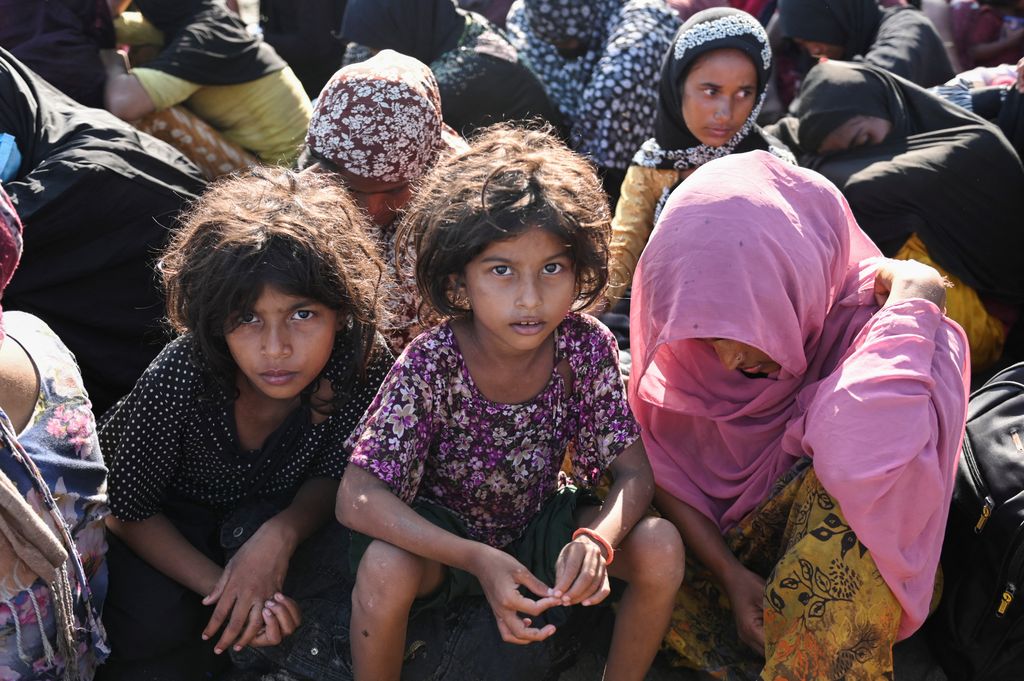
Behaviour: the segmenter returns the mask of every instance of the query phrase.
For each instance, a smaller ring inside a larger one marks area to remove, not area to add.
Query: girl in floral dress
[[[448,321],[420,335],[404,350],[349,443],[353,453],[338,496],[338,519],[358,532],[349,557],[356,571],[351,628],[355,679],[399,679],[409,612],[444,606],[461,595],[485,595],[504,641],[521,644],[544,640],[556,631],[548,609],[572,605],[595,606],[609,595],[609,576],[629,582],[620,603],[607,664],[607,679],[643,679],[666,629],[675,589],[682,579],[682,546],[676,531],[663,519],[642,517],[652,497],[652,474],[626,401],[613,336],[593,318],[580,313],[600,295],[607,281],[609,212],[593,169],[547,133],[497,126],[473,141],[469,150],[442,163],[428,176],[399,227],[399,243],[415,247],[417,282],[423,299]],[[576,483],[590,487],[608,470],[614,479],[603,505],[590,493],[565,482],[559,472],[567,452]]]
[[[24,312],[9,312],[0,318],[0,681],[64,681],[90,679],[107,654],[106,637],[97,617],[106,593],[107,579],[103,519],[107,512],[105,484],[106,472],[100,453],[90,404],[74,357],[43,321]],[[0,188],[0,293],[5,288],[19,261],[21,250],[21,226],[8,195]]]

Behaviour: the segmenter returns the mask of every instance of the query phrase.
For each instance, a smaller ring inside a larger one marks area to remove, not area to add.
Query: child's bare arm
[[[738,634],[741,640],[760,654],[764,654],[763,604],[765,588],[765,580],[744,566],[728,548],[717,525],[696,509],[659,488],[656,493],[655,503],[658,508],[678,529],[685,545],[711,572],[725,591],[731,603]]]
[[[523,644],[544,639],[554,633],[554,627],[534,628],[529,617],[521,617],[518,613],[536,616],[560,601],[549,596],[549,588],[510,555],[479,542],[461,538],[430,523],[392,493],[388,486],[372,474],[356,466],[349,465],[338,492],[337,517],[340,522],[354,530],[387,542],[421,557],[471,573],[478,578],[495,615],[500,632],[506,641]],[[524,597],[518,591],[519,586],[525,586],[538,596],[537,600]]]
[[[203,597],[210,592],[221,576],[222,568],[194,547],[163,514],[157,514],[141,521],[122,522],[112,515],[106,517],[106,526],[142,559],[162,573]]]
[[[215,611],[203,632],[204,637],[212,637],[228,622],[215,648],[219,652],[232,645],[238,650],[247,645],[261,632],[265,625],[261,613],[266,604],[282,588],[290,560],[298,546],[329,519],[338,483],[328,478],[314,478],[304,482],[288,507],[264,523],[227,564],[219,580],[203,602],[208,605],[216,603]]]
[[[613,547],[618,545],[647,510],[653,497],[654,487],[653,475],[641,441],[637,440],[614,459],[610,467],[614,479],[600,512],[584,526],[593,530]],[[584,534],[567,544],[559,556],[556,572],[555,592],[565,604],[581,603],[591,605],[601,602],[609,593],[606,565],[607,558],[601,545],[594,539]]]

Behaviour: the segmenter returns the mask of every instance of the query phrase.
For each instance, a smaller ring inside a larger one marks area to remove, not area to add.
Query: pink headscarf
[[[460,151],[466,148],[465,142],[443,121],[440,95],[437,81],[429,68],[417,59],[389,50],[383,50],[370,59],[344,67],[334,74],[318,97],[305,142],[316,155],[361,178],[383,182],[415,181],[426,173],[443,151]]]
[[[0,186],[0,299],[19,262],[22,249],[22,227],[20,221],[9,197]],[[0,342],[5,337],[2,321],[2,308],[0,308]]]
[[[944,531],[965,416],[969,367],[964,332],[925,300],[904,301],[879,313],[872,287],[881,254],[860,229],[839,190],[819,174],[781,162],[769,153],[757,151],[725,157],[702,166],[671,195],[642,256],[634,280],[631,320],[633,367],[628,393],[659,486],[709,517],[724,530],[734,525],[768,496],[773,483],[801,457],[812,456],[818,478],[836,500],[904,609],[900,638],[913,633],[926,616]],[[775,377],[752,379],[722,366],[706,338],[734,339],[762,350],[783,367]],[[870,343],[872,355],[857,354]]]

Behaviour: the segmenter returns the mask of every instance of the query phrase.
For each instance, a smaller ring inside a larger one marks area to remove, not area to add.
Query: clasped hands
[[[246,646],[260,647],[277,645],[287,636],[293,633],[301,622],[301,613],[295,601],[280,592],[294,548],[269,521],[263,525],[238,551],[226,565],[216,582],[202,601],[204,605],[215,605],[214,613],[202,633],[203,640],[212,639],[223,626],[223,631],[214,648],[218,655],[231,646],[238,652]]]
[[[565,544],[557,559],[555,583],[550,587],[542,582],[514,557],[498,549],[483,545],[470,570],[479,580],[495,617],[503,641],[524,645],[546,639],[556,631],[554,625],[548,624],[540,628],[533,626],[533,619],[552,607],[580,604],[586,606],[595,605],[603,601],[611,592],[605,559],[599,544],[584,535]],[[538,598],[525,597],[519,590],[522,586]]]

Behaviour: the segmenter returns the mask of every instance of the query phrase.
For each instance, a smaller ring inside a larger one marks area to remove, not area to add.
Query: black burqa
[[[70,97],[87,106],[102,107],[106,74],[100,56],[100,49],[111,49],[115,47],[115,35],[107,0],[0,0],[0,44],[35,72]]]
[[[444,121],[462,135],[468,135],[478,128],[501,121],[539,118],[550,123],[562,132],[563,118],[536,76],[519,61],[517,52],[502,32],[481,16],[468,13],[457,6],[453,0],[348,0],[341,28],[342,39],[375,49],[391,49],[417,59],[430,67],[438,81]]]
[[[164,34],[166,45],[155,58],[145,63],[145,68],[154,69],[199,85],[231,85],[249,82],[281,70],[287,66],[270,45],[251,35],[240,18],[214,0],[135,0],[135,5],[145,18]]]
[[[782,32],[785,37],[843,46],[843,60],[859,59],[926,87],[938,85],[952,78],[954,73],[942,40],[931,21],[917,8],[902,6],[881,9],[875,0],[780,0],[778,10]]]
[[[875,240],[887,255],[892,255],[912,233],[917,233],[936,262],[983,295],[1011,303],[1024,302],[1024,269],[1019,262],[1024,247],[1024,167],[1009,141],[996,126],[942,99],[904,79],[869,65],[831,61],[818,64],[809,73],[802,88],[796,130],[800,148],[813,154],[830,131],[856,115],[883,117],[893,123],[892,131],[880,145],[856,148],[822,157],[809,157],[803,160],[837,184],[846,196],[861,227]]]
[[[260,23],[264,38],[289,65],[298,77],[310,99],[318,97],[324,85],[340,67],[346,47],[338,34],[346,4],[344,0],[260,0]]]
[[[180,209],[201,193],[205,184],[199,171],[172,147],[140,132],[105,111],[81,106],[46,83],[4,50],[0,48],[0,131],[14,135],[23,161],[14,179],[5,184],[24,225],[24,252],[20,266],[5,293],[4,307],[32,312],[51,326],[78,358],[89,394],[98,412],[131,389],[135,381],[166,341],[160,321],[164,315],[163,301],[152,266]]]

